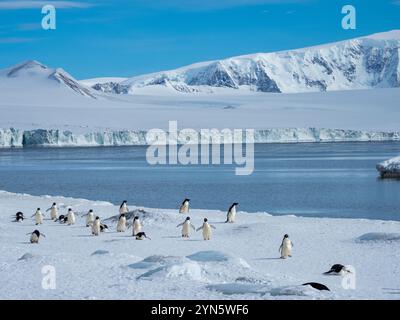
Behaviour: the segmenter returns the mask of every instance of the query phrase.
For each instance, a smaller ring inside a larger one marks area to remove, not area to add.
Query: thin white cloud
[[[134,0],[134,2],[154,8],[175,8],[183,10],[194,11],[198,11],[220,9],[231,8],[241,6],[268,5],[266,4],[287,4],[306,3],[315,0],[167,0],[169,1],[161,0]]]
[[[71,8],[87,8],[93,6],[92,4],[84,2],[74,1],[53,1],[31,0],[16,0],[12,1],[0,1],[0,10],[7,10],[30,9],[34,9],[41,8],[45,5],[53,5],[57,8],[62,8],[66,9]]]
[[[9,44],[24,43],[28,43],[37,41],[39,39],[33,38],[27,38],[15,37],[11,37],[9,38],[0,38],[0,44]]]

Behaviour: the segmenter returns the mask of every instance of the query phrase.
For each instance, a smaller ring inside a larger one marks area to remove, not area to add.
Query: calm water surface
[[[176,208],[184,197],[192,199],[192,208],[225,210],[233,201],[240,202],[240,210],[252,212],[269,212],[276,215],[293,214],[301,216],[366,218],[392,220],[400,220],[400,180],[379,180],[375,165],[379,162],[400,154],[400,142],[384,143],[273,144],[255,146],[255,173],[250,176],[235,176],[233,166],[149,166],[145,157],[146,147],[74,148],[62,148],[0,149],[0,189],[12,192],[25,193],[36,195],[59,195],[109,201],[118,204],[125,198],[132,204],[149,207]]]

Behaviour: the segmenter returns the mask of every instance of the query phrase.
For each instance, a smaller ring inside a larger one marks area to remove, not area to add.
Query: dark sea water
[[[125,199],[131,204],[149,207],[176,208],[184,198],[190,198],[192,208],[226,210],[232,202],[240,202],[240,211],[257,212],[267,212],[277,215],[295,214],[299,216],[360,218],[394,220],[400,220],[400,180],[381,180],[375,168],[378,162],[400,154],[400,142],[380,143],[272,144],[261,144],[255,146],[255,172],[249,176],[235,176],[234,166],[225,165],[221,166],[149,166],[146,161],[146,147],[76,148],[61,148],[0,149],[0,190],[37,195],[59,195],[108,201],[118,204]]]

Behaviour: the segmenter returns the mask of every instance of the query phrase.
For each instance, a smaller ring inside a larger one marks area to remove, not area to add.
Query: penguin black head
[[[187,216],[186,221],[190,220],[190,217],[188,217]]]
[[[128,203],[127,202],[125,199],[121,204],[120,207],[121,209],[123,205]]]
[[[36,230],[35,230],[31,233],[34,234],[38,237],[40,237],[40,231]]]
[[[97,215],[95,219],[98,220],[100,219]]]
[[[204,222],[207,222],[209,220],[206,218],[204,218]]]
[[[54,207],[56,204],[56,202],[54,202],[53,205]]]
[[[91,209],[88,211],[92,213],[94,211]]]
[[[70,208],[69,207],[68,212],[72,211],[72,208]]]
[[[240,203],[235,203],[237,202],[233,203],[233,206],[238,206],[239,204]]]
[[[139,219],[138,215],[137,217],[136,215],[134,218],[134,221]]]
[[[38,208],[37,207],[37,211],[40,211],[42,209]]]
[[[284,236],[285,240],[287,238],[289,238],[289,236],[290,235],[286,234]]]
[[[121,219],[121,217],[125,217],[125,214],[121,214],[120,217]]]
[[[18,217],[23,217],[23,213],[21,212],[17,212],[16,215]]]
[[[183,204],[187,202],[190,202],[190,199],[185,198],[185,200],[181,203]]]

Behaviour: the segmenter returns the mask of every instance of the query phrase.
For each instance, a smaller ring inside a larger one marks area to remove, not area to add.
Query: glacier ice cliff
[[[22,130],[23,129],[8,128],[10,129],[0,129],[0,148],[19,147],[73,147],[106,146],[124,146],[147,145],[151,143],[154,137],[146,137],[147,131],[124,130],[120,131],[101,131],[85,133],[74,133],[68,130],[50,129]],[[385,132],[333,129],[305,128],[272,128],[274,129],[255,130],[254,137],[254,143],[294,143],[317,142],[342,142],[375,141],[400,141],[400,132]],[[215,141],[218,140],[224,141],[224,137],[222,131],[218,131],[210,138]],[[183,139],[178,139],[178,143],[183,144],[187,141]],[[234,143],[241,143],[242,141],[235,140]],[[199,133],[199,142],[201,137]],[[229,144],[233,141],[227,141]]]

